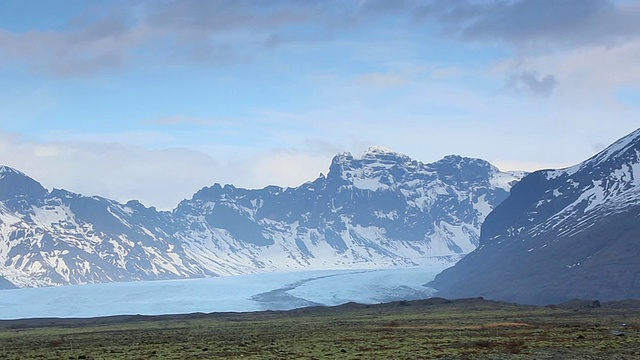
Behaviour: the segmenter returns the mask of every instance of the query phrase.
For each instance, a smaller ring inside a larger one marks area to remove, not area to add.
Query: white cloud
[[[122,202],[132,199],[137,199],[148,205],[153,205],[162,208],[172,208],[181,200],[189,197],[201,187],[211,185],[222,169],[221,165],[212,158],[196,151],[181,149],[149,150],[139,147],[114,144],[102,144],[83,142],[61,142],[39,143],[24,141],[16,135],[2,134],[0,138],[0,163],[19,169],[49,188],[62,188],[87,195],[97,195],[115,199]]]
[[[0,133],[0,164],[11,166],[24,172],[50,189],[61,188],[87,195],[98,195],[124,202],[134,199],[140,200],[143,204],[171,210],[182,199],[189,198],[202,187],[212,185],[216,182],[233,184],[238,187],[261,188],[268,185],[295,186],[314,178],[321,172],[327,172],[331,156],[322,149],[323,144],[312,144],[308,150],[275,150],[245,155],[227,163],[221,163],[211,156],[195,150],[174,148],[158,150],[149,150],[142,147],[109,143],[80,142],[74,141],[37,143],[26,141],[16,134]]]
[[[251,169],[252,177],[256,179],[269,179],[269,184],[287,187],[294,187],[311,180],[315,179],[321,172],[326,174],[330,164],[329,157],[325,155],[308,153],[297,150],[278,150],[276,149],[248,161],[247,168]]]

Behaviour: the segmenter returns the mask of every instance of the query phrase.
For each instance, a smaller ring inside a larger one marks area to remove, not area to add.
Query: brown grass
[[[284,312],[237,313],[150,317],[137,316],[90,319],[60,319],[0,321],[0,359],[257,359],[565,359],[640,359],[640,310],[636,308],[571,309],[522,306],[479,300],[466,300],[449,302],[419,301],[368,306],[353,304],[336,308],[317,307]]]

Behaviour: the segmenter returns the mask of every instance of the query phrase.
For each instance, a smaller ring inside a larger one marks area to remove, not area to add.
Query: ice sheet
[[[387,301],[430,297],[432,290],[421,285],[432,279],[442,268],[414,267],[410,268],[375,270],[332,270],[261,274],[186,280],[99,284],[10,290],[0,290],[0,319],[8,319],[42,317],[88,317],[124,314],[143,314],[148,315],[202,312],[237,312],[273,309],[288,309],[311,305],[336,305],[351,301],[363,303],[375,303]]]

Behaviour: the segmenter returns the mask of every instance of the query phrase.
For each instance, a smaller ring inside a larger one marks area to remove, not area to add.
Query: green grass
[[[150,317],[122,317],[95,319],[0,321],[0,359],[435,359],[555,359],[559,358],[588,359],[640,359],[640,310],[634,308],[558,309],[515,305],[472,299],[446,303],[436,300],[413,301],[369,306],[352,304],[331,308],[310,308],[284,312],[237,313]]]

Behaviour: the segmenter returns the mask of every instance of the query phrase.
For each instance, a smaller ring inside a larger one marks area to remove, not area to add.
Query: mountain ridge
[[[360,158],[344,152],[333,158],[327,174],[295,187],[268,186],[262,189],[244,189],[229,185],[215,184],[201,189],[170,211],[159,211],[133,200],[124,204],[98,196],[89,197],[58,189],[48,191],[36,181],[21,173],[26,186],[16,193],[8,190],[9,199],[0,201],[0,274],[17,286],[37,286],[116,281],[133,281],[230,275],[279,270],[404,266],[455,261],[477,246],[480,225],[490,210],[507,197],[510,185],[521,177],[520,173],[502,172],[484,160],[453,156],[431,164],[425,164],[383,147],[371,147]]]

